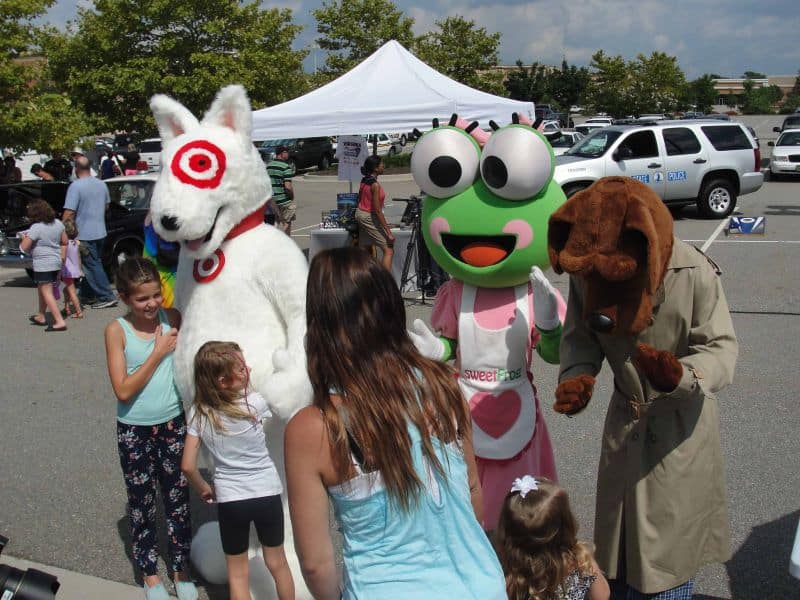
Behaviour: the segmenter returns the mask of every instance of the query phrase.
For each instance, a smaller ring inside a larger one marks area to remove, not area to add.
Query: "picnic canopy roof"
[[[534,119],[534,103],[517,101],[476,90],[446,77],[417,58],[396,41],[391,40],[351,70],[333,81],[305,95],[284,103],[253,112],[253,140],[259,140],[357,134],[408,132],[414,129],[428,130],[434,117],[446,123],[453,112],[469,121],[477,120],[482,128],[488,129],[490,118],[501,124],[510,123],[512,112],[518,112]]]

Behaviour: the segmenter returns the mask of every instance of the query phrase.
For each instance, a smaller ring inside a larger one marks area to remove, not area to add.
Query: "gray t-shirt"
[[[282,494],[282,485],[276,468],[268,452],[262,421],[272,415],[265,400],[259,393],[252,392],[241,400],[242,405],[247,406],[252,418],[245,420],[220,416],[225,432],[214,430],[211,424],[195,418],[196,411],[193,405],[187,413],[187,432],[200,438],[204,446],[209,450],[215,461],[214,488],[217,502],[228,502]]]
[[[56,219],[48,224],[41,222],[34,223],[28,231],[28,236],[34,243],[31,253],[33,264],[33,271],[38,272],[44,272],[61,270],[62,266],[60,245],[64,226],[60,220]]]
[[[107,204],[111,201],[107,185],[102,181],[92,176],[78,179],[71,183],[67,191],[64,208],[75,211],[76,215],[75,219],[79,234],[78,239],[85,241],[99,240],[106,237],[105,214]]]

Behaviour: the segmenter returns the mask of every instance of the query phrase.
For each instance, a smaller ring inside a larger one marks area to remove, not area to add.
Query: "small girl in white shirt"
[[[246,364],[239,345],[232,342],[210,341],[201,346],[195,357],[194,366],[195,398],[188,415],[187,433],[181,467],[189,481],[205,502],[218,502],[218,516],[223,550],[225,554],[231,599],[249,599],[249,576],[248,549],[250,522],[254,523],[263,551],[265,563],[275,582],[279,600],[294,600],[294,583],[283,549],[284,533],[283,512],[281,500],[282,487],[277,470],[267,450],[262,421],[271,415],[264,398],[258,393],[248,391],[250,369]],[[199,474],[196,460],[202,442],[216,462],[213,487]]]

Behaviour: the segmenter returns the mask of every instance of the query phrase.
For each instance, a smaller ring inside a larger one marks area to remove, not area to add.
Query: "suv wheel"
[[[587,188],[588,186],[584,184],[573,184],[568,186],[564,188],[565,197],[569,198],[578,192],[583,190]]]
[[[291,167],[292,172],[293,177],[297,172],[297,168],[296,159],[292,157],[291,157],[287,160],[287,164]]]
[[[703,215],[709,218],[722,218],[726,217],[732,213],[736,205],[736,193],[734,188],[728,180],[724,179],[715,179],[706,183],[698,199],[698,208]]]
[[[394,146],[390,146],[388,153],[389,156],[394,156],[396,153],[397,152],[395,147]]]
[[[321,171],[327,170],[330,165],[330,158],[327,154],[323,154],[321,157],[318,165],[318,169]]]
[[[405,146],[407,142],[407,139],[406,134],[401,134],[400,139],[400,144],[401,146]]]

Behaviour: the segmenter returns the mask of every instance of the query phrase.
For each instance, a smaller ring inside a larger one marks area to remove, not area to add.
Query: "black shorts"
[[[284,535],[283,508],[280,495],[263,497],[229,502],[218,503],[218,514],[223,552],[227,555],[234,555],[248,551],[249,542],[250,522],[254,523],[259,541],[262,546],[275,547],[283,545]]]
[[[34,271],[33,279],[36,284],[53,283],[57,281],[57,277],[61,270],[52,271]]]

